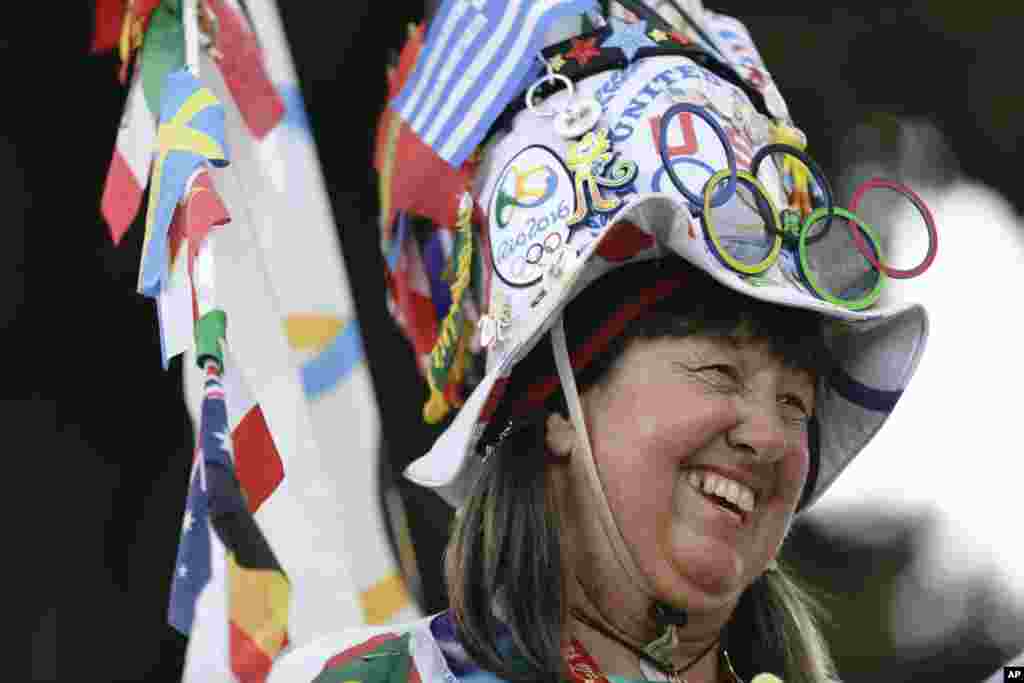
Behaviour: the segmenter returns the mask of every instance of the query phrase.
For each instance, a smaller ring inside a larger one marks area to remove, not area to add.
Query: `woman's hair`
[[[507,680],[560,680],[563,665],[560,645],[568,608],[562,581],[563,564],[558,506],[547,478],[546,416],[554,410],[566,415],[564,398],[557,390],[543,404],[524,416],[503,407],[491,420],[503,428],[497,442],[491,445],[466,503],[456,514],[445,560],[447,586],[456,624],[465,649],[480,666]],[[814,313],[762,303],[726,289],[677,259],[622,267],[595,282],[568,307],[564,316],[570,348],[586,340],[609,314],[608,300],[629,301],[622,291],[637,291],[637,281],[674,273],[685,280],[677,292],[626,325],[585,368],[576,371],[579,391],[603,380],[632,340],[681,337],[696,333],[765,340],[791,366],[821,374],[828,369],[828,354],[822,339],[822,320]],[[781,567],[757,579],[743,594],[721,637],[735,669],[745,679],[763,671],[774,671],[790,683],[819,683],[833,671],[827,646],[816,625],[817,607]],[[542,341],[516,368],[502,406],[516,405],[516,398],[554,367],[549,345]],[[526,668],[507,655],[511,646],[526,660]]]

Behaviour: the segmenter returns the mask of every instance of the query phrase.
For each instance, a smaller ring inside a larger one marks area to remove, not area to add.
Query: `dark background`
[[[15,380],[7,382],[6,423],[27,434],[11,444],[40,470],[14,492],[31,500],[21,555],[31,554],[29,585],[34,680],[56,680],[56,595],[64,595],[63,671],[96,668],[102,680],[178,680],[186,641],[167,625],[165,613],[191,453],[191,429],[181,397],[180,362],[161,370],[154,305],[134,292],[143,228],[138,220],[120,247],[114,248],[97,209],[126,91],[116,82],[117,57],[88,55],[92,26],[92,3],[75,3],[43,45],[21,47],[4,38],[2,58],[15,80],[53,80],[58,102],[52,106],[13,106],[13,121],[0,136],[0,170],[9,216],[1,298],[5,340],[25,342],[29,353],[8,353]],[[1020,210],[1024,201],[1015,158],[1023,131],[1019,43],[1024,30],[1024,7],[1018,3],[915,2],[898,8],[867,1],[839,6],[805,0],[776,3],[721,0],[707,5],[745,21],[810,144],[809,149],[832,178],[855,153],[843,142],[854,125],[891,116],[928,118],[945,134],[963,173],[996,187]],[[387,443],[386,481],[427,447],[433,434],[418,421],[422,394],[408,390],[416,375],[411,353],[386,315],[376,221],[376,185],[369,159],[376,118],[385,100],[385,60],[404,40],[407,22],[419,18],[421,2],[280,3],[338,225],[380,406],[384,434],[401,435]],[[795,536],[806,573],[830,595],[836,625],[829,630],[846,681],[979,680],[1007,657],[975,630],[967,630],[939,652],[894,652],[884,633],[887,581],[909,561],[909,543],[922,521],[904,520],[887,547],[853,546],[807,524]],[[417,553],[429,610],[441,607],[435,541],[444,530],[446,509],[432,494],[398,483],[415,505],[414,532],[423,542]],[[43,304],[28,314],[26,252],[33,252],[33,293]],[[40,140],[57,142],[57,151],[39,150]]]

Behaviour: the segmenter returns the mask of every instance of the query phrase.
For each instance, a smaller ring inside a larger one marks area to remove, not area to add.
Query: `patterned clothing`
[[[290,653],[281,659],[269,679],[269,683],[295,683],[311,681],[315,683],[505,683],[502,679],[476,665],[458,640],[452,614],[447,611],[417,621],[383,630],[356,629],[327,637]],[[515,661],[526,662],[516,656],[510,637],[499,635],[499,647]],[[640,683],[631,679],[618,676],[608,676],[610,683]]]

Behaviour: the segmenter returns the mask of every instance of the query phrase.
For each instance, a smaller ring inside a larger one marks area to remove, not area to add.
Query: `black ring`
[[[822,187],[826,198],[826,209],[827,219],[824,227],[819,234],[807,237],[806,244],[813,244],[824,238],[828,233],[832,225],[834,204],[832,189],[826,177],[819,166],[810,156],[800,149],[787,144],[779,143],[773,143],[760,148],[751,159],[750,169],[751,174],[757,177],[760,164],[768,154],[775,153],[789,154],[803,162]]]

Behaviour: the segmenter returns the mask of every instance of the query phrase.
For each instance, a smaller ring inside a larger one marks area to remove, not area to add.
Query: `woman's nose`
[[[753,460],[760,462],[774,462],[783,456],[787,445],[787,428],[774,401],[746,400],[740,411],[740,421],[725,435],[728,444]]]

